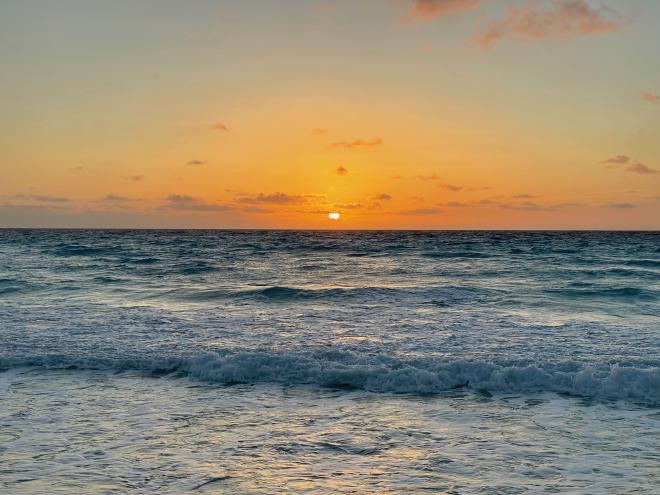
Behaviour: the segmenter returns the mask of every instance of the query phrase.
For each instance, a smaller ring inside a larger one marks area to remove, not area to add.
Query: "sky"
[[[116,0],[3,0],[0,9],[0,95],[0,227],[409,229],[660,229],[660,2],[656,0]],[[330,212],[340,213],[340,220],[329,219]]]

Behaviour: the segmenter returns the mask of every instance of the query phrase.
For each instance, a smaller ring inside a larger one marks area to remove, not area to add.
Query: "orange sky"
[[[339,1],[93,3],[67,0],[34,4],[10,1],[0,21],[3,43],[0,60],[8,75],[0,81],[8,105],[0,117],[0,141],[3,151],[0,191],[0,227],[353,228],[431,229],[460,228],[656,229],[660,227],[660,40],[653,19],[660,18],[658,1],[514,0]],[[330,210],[342,213],[339,221],[328,220]]]

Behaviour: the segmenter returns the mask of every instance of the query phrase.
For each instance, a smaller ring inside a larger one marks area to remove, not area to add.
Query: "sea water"
[[[0,492],[9,494],[348,493],[660,493],[660,233],[587,232],[389,232],[4,230],[0,232]]]

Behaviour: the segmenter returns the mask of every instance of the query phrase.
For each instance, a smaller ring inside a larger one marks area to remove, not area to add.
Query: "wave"
[[[624,263],[630,266],[635,266],[649,268],[660,268],[660,260],[648,259],[639,259],[637,260],[630,260]]]
[[[15,358],[0,358],[0,368],[37,367],[64,369],[93,369],[146,372],[156,376],[172,374],[206,382],[225,385],[265,383],[312,385],[324,387],[357,389],[379,393],[436,394],[455,389],[496,392],[552,392],[579,397],[619,400],[628,400],[653,406],[660,406],[660,367],[643,368],[613,364],[589,365],[577,362],[551,363],[523,363],[443,358],[405,359],[390,357],[386,355],[369,355],[337,350],[305,352],[283,352],[275,351],[235,352],[225,351],[185,357],[135,358],[112,359],[108,358],[77,358],[59,355],[51,355]]]
[[[475,259],[481,259],[490,258],[493,256],[487,253],[472,251],[432,251],[423,253],[424,257],[446,259],[458,258]]]
[[[251,299],[276,302],[303,301],[345,299],[359,300],[384,299],[399,299],[411,296],[419,296],[447,302],[475,301],[476,298],[483,297],[493,292],[492,290],[466,286],[450,286],[425,288],[409,287],[348,287],[318,288],[301,288],[285,286],[268,286],[251,289],[238,290],[222,289],[179,289],[165,293],[164,297],[189,302],[211,302],[215,300],[234,299]]]
[[[633,287],[623,287],[619,288],[601,288],[585,289],[577,288],[547,289],[546,292],[552,294],[556,294],[568,297],[616,299],[629,300],[653,300],[657,299],[656,295],[654,291]]]

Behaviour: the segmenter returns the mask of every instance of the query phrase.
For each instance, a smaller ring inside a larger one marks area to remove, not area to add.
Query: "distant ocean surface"
[[[590,493],[660,494],[660,233],[637,232],[403,232],[0,230],[0,492],[9,494],[350,493]]]

